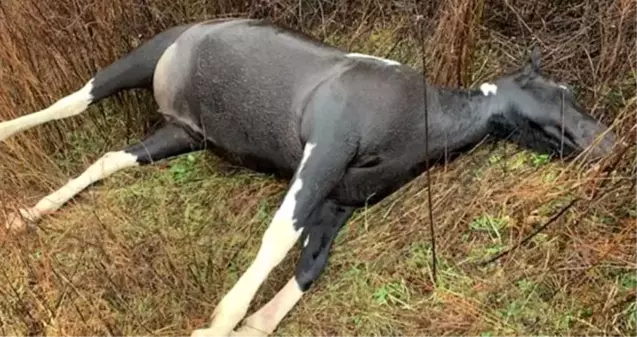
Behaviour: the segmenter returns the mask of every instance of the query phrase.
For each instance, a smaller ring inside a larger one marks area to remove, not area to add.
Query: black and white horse
[[[166,30],[96,74],[84,87],[43,110],[0,124],[0,141],[19,131],[50,121],[79,115],[90,105],[126,89],[143,88],[151,89],[167,124],[142,142],[122,150],[107,153],[80,175],[30,208],[21,210],[10,219],[7,226],[18,226],[52,212],[91,184],[119,170],[207,148],[229,161],[260,172],[273,173],[290,180],[290,187],[266,231],[256,258],[215,309],[210,327],[195,331],[192,335],[270,334],[324,270],[332,241],[356,208],[378,202],[426,170],[427,159],[433,163],[447,152],[459,153],[477,144],[488,135],[509,140],[538,152],[568,155],[578,154],[587,148],[595,159],[610,153],[616,136],[581,108],[567,89],[540,74],[540,57],[537,49],[518,71],[501,76],[475,89],[451,90],[427,85],[429,138],[425,139],[424,81],[420,73],[400,63],[368,55],[350,53],[325,45],[302,34],[261,21],[248,19],[224,19],[185,25]],[[279,264],[298,240],[302,245],[301,257],[291,280],[269,303],[246,319],[242,327],[234,331],[246,314],[253,297],[270,272]],[[426,159],[425,145],[428,141],[429,155]]]

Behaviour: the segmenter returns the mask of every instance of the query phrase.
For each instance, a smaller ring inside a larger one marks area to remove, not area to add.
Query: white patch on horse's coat
[[[308,243],[309,245],[309,239],[310,241],[309,233],[304,241],[303,246],[303,247],[307,247]]]
[[[391,60],[371,55],[358,53],[349,53],[345,55],[347,56],[345,57],[354,58],[363,58],[372,59],[383,62],[384,63],[388,65],[398,65],[402,64],[394,60]]]
[[[283,319],[292,309],[304,294],[301,290],[295,278],[293,276],[286,285],[266,304],[253,314],[246,319],[244,325],[237,331],[236,335],[243,335],[247,336],[247,332],[252,334],[260,332],[267,334],[272,334]]]
[[[486,97],[487,96],[490,94],[491,94],[495,95],[497,92],[497,86],[493,84],[489,83],[484,83],[480,85],[480,89],[483,93]]]
[[[227,336],[246,314],[250,303],[258,289],[270,273],[285,257],[302,233],[302,227],[295,231],[295,224],[294,213],[296,206],[296,195],[303,188],[302,171],[316,144],[306,143],[304,150],[303,157],[297,169],[297,174],[281,205],[275,214],[262,239],[261,245],[255,259],[229,292],[222,299],[215,310],[210,328],[193,331],[193,336],[205,334],[210,334]]]
[[[190,115],[179,111],[179,109],[174,103],[176,97],[185,90],[185,86],[188,82],[189,70],[193,66],[191,61],[192,57],[192,49],[180,45],[177,41],[168,46],[159,59],[155,67],[153,78],[153,94],[158,105],[160,111],[163,115],[167,116],[179,123],[187,126],[196,133],[204,135],[211,139],[214,135],[207,134],[202,128],[199,120],[193,120]]]
[[[43,110],[23,116],[17,118],[6,122],[0,123],[0,141],[5,139],[16,133],[53,120],[61,119],[77,115],[86,110],[92,102],[93,98],[91,92],[93,88],[93,79],[91,79],[83,88],[59,100],[47,108]]]
[[[311,154],[316,145],[317,144],[307,143],[305,146],[303,156],[300,164],[297,171],[298,171],[297,177],[290,188],[288,192],[284,198],[283,202],[278,211],[276,212],[275,217],[276,219],[278,217],[285,221],[291,221],[293,225],[296,220],[293,217],[294,210],[296,206],[296,194],[302,189],[303,183],[300,174]]]
[[[117,171],[125,168],[138,165],[136,156],[122,151],[112,152],[107,153],[86,169],[81,175],[76,178],[71,180],[65,185],[56,191],[43,198],[32,208],[24,210],[20,210],[23,216],[28,219],[34,221],[44,215],[55,211],[65,203],[90,185],[107,177]]]
[[[172,69],[172,61],[177,51],[176,52],[177,45],[174,43],[167,47],[157,62],[153,76],[153,93],[158,104],[161,109],[166,109],[172,106],[174,97],[174,92],[176,89],[174,85],[176,78],[170,76]]]

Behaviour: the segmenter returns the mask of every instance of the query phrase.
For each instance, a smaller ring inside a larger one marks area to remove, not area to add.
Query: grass
[[[44,221],[39,232],[4,240],[2,247],[5,258],[0,279],[16,288],[1,291],[11,302],[3,304],[2,322],[12,322],[11,317],[23,317],[14,323],[3,325],[3,334],[183,334],[205,322],[213,307],[252,260],[261,236],[284,192],[285,184],[248,171],[228,172],[216,157],[204,153],[185,156],[154,166],[121,172],[81,195],[76,201]],[[635,308],[632,302],[606,313],[588,303],[595,298],[619,298],[635,293],[636,278],[630,261],[608,255],[588,278],[592,284],[574,284],[564,279],[590,251],[580,258],[562,256],[581,244],[568,237],[567,228],[556,228],[536,238],[534,244],[507,261],[479,268],[473,263],[517,242],[515,210],[493,203],[484,204],[485,212],[466,215],[452,231],[447,221],[438,230],[439,278],[435,290],[431,280],[431,249],[424,225],[424,214],[409,214],[409,209],[425,210],[408,198],[398,199],[389,215],[385,215],[387,204],[360,212],[339,237],[327,271],[277,332],[283,335],[385,335],[450,334],[492,335],[605,333],[619,327],[595,315],[617,315],[626,332],[635,326]],[[264,287],[255,300],[254,308],[265,303],[292,274],[297,247]],[[482,192],[457,190],[444,199],[479,199]],[[598,295],[579,298],[568,293],[591,288]],[[501,168],[494,164],[485,169],[483,180],[498,174]],[[629,268],[621,274],[604,276],[617,268]],[[611,222],[599,222],[600,230],[610,230]],[[632,224],[625,220],[623,230],[631,230]],[[590,213],[591,222],[598,219]]]
[[[494,147],[482,146],[454,162],[433,169],[431,186],[436,229],[438,280],[433,282],[425,178],[418,178],[376,206],[359,210],[338,236],[325,273],[275,332],[281,335],[634,335],[637,331],[637,286],[634,181],[635,156],[624,156],[617,169],[606,176],[578,162],[563,163],[504,143]],[[0,240],[0,284],[0,335],[185,335],[207,322],[212,310],[254,258],[263,232],[285,193],[286,184],[273,178],[231,166],[210,154],[199,152],[149,166],[122,171],[84,191],[71,202],[41,222],[38,230],[21,234],[2,233]],[[102,154],[140,139],[151,124],[146,115],[155,108],[144,94],[126,94],[91,109],[84,117],[35,129],[0,147],[1,199],[4,205],[32,204],[82,170]],[[327,18],[319,35],[350,50],[391,58],[420,67],[414,40],[404,35],[410,21],[399,15],[381,21],[352,20],[359,25],[346,34]],[[615,72],[625,77],[608,80],[592,96],[590,83],[577,86],[577,92],[604,113],[615,115],[623,136],[634,132],[631,114],[635,107],[635,73]],[[495,24],[491,23],[487,36],[475,41],[469,82],[476,84],[505,67],[509,54],[520,55],[520,49],[501,44]],[[266,303],[292,276],[300,248],[296,246],[255,297],[251,311]],[[27,86],[19,110],[40,107],[46,100],[30,92],[54,84],[57,78],[44,71],[34,75],[26,70],[41,68],[22,64],[21,72],[44,82]],[[444,82],[456,78],[439,70],[451,68],[440,44],[431,63],[437,65],[432,76]],[[522,246],[520,241],[575,199],[580,201],[549,227]],[[133,8],[123,7],[121,17],[104,10],[116,22],[131,14],[130,22],[145,22]],[[514,246],[518,249],[485,266],[479,262]],[[115,25],[103,34],[128,36],[124,25]],[[366,17],[387,15],[384,9],[370,6]],[[57,87],[46,94],[56,98],[65,90]],[[3,119],[12,113],[3,98]],[[447,14],[444,23],[457,24],[457,18]],[[43,135],[54,141],[28,142]],[[105,61],[122,45],[101,55]],[[173,8],[165,15],[179,15],[180,8]],[[598,64],[609,64],[600,53]],[[60,65],[65,72],[75,67]],[[431,26],[444,32],[444,25]],[[608,75],[600,70],[598,79]],[[559,62],[551,70],[561,70]],[[635,153],[634,143],[628,153]]]

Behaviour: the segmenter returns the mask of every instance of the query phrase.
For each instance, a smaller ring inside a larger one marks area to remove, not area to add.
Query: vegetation
[[[410,0],[375,1],[293,0],[223,0],[71,1],[3,0],[0,7],[0,121],[41,109],[80,87],[96,71],[161,30],[178,23],[224,16],[266,17],[347,49],[391,58],[423,69],[417,15],[422,15],[427,73],[434,83],[447,86],[472,86],[520,64],[534,43],[542,46],[545,72],[571,84],[579,99],[597,117],[611,124],[628,146],[617,146],[617,151],[591,168],[579,160],[562,162],[526,152],[511,144],[483,145],[452,163],[436,167],[431,174],[432,203],[437,245],[438,283],[433,284],[425,175],[417,179],[380,204],[358,212],[339,235],[326,272],[276,332],[282,335],[633,335],[637,333],[636,216],[636,102],[635,3],[628,0],[571,1],[457,0],[418,2]],[[0,232],[0,335],[126,335],[130,334],[183,335],[206,322],[214,307],[254,257],[264,229],[286,190],[286,182],[228,165],[211,154],[199,153],[150,166],[123,171],[85,191],[62,209],[40,222],[38,230],[20,234]],[[105,152],[135,142],[157,125],[156,106],[147,92],[132,92],[107,100],[78,117],[41,126],[18,135],[0,145],[0,205],[2,213],[33,204],[83,170]],[[267,302],[292,274],[298,254],[297,247],[264,286],[253,303],[253,309]],[[554,218],[551,224],[523,244],[522,239]],[[491,263],[482,262],[511,248],[517,248]]]

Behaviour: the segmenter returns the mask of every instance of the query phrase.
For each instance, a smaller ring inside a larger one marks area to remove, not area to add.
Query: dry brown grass
[[[217,1],[211,4],[199,0],[126,2],[6,0],[0,3],[0,120],[41,109],[77,88],[95,72],[158,31],[177,23],[221,16],[268,17],[354,51],[372,53],[421,67],[415,22],[416,12],[427,17],[427,70],[434,82],[443,85],[473,85],[520,63],[532,40],[543,48],[546,72],[573,85],[578,98],[598,117],[611,124],[628,144],[601,162],[602,169],[587,167],[581,161],[551,162],[511,145],[483,146],[451,164],[438,167],[432,172],[432,190],[440,281],[435,287],[431,279],[425,179],[419,178],[377,206],[359,212],[338,237],[328,269],[310,293],[285,320],[278,333],[286,335],[517,335],[522,334],[633,335],[637,332],[635,186],[636,182],[635,3],[629,0],[538,2],[482,0],[432,1],[418,8],[413,1]],[[284,183],[242,170],[231,170],[210,154],[183,157],[160,165],[121,172],[82,193],[75,201],[41,222],[38,231],[20,235],[1,234],[0,291],[0,335],[42,335],[135,334],[182,335],[204,323],[218,301],[252,260],[265,225],[286,189]],[[110,99],[77,118],[51,123],[20,134],[0,145],[0,205],[5,210],[33,203],[74,176],[105,152],[137,140],[153,126],[155,105],[147,93],[133,92]],[[290,276],[299,250],[295,250],[257,296],[254,307],[265,303]],[[524,245],[521,240],[574,201],[561,217]],[[510,247],[518,248],[493,263],[481,266],[480,262]]]

